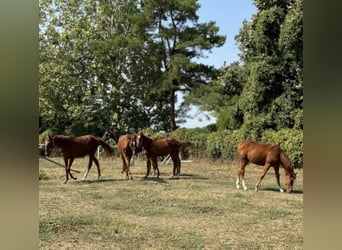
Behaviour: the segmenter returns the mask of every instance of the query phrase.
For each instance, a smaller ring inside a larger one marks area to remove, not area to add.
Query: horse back
[[[264,144],[252,141],[244,141],[238,145],[238,152],[240,160],[244,159],[258,165],[263,165],[267,162],[271,164],[278,165],[280,162],[280,156],[281,150],[279,146],[275,144]]]
[[[60,147],[62,152],[65,157],[83,157],[90,154],[94,154],[99,144],[98,139],[95,137],[91,135],[85,135],[76,137],[70,136],[65,136],[54,139],[56,140],[56,144]]]
[[[121,152],[124,149],[130,146],[129,145],[129,144],[133,137],[129,134],[124,134],[126,135],[121,135],[118,140],[117,146],[119,151]]]
[[[177,140],[171,137],[165,137],[167,138],[154,139],[152,143],[147,150],[149,154],[152,154],[156,156],[163,156],[169,154],[173,152],[179,151],[180,144],[179,143]]]

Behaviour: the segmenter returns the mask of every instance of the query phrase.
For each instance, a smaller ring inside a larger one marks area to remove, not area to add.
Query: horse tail
[[[113,152],[113,150],[106,142],[101,139],[98,139],[99,144],[104,148],[108,156],[112,156]]]
[[[189,141],[179,141],[182,146],[192,146],[193,144]]]

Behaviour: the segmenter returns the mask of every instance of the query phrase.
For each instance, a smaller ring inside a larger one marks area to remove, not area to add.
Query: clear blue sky
[[[239,60],[239,51],[234,38],[238,33],[244,20],[250,20],[251,16],[256,13],[257,10],[253,3],[253,0],[198,0],[201,6],[197,13],[198,14],[200,23],[212,21],[215,21],[217,26],[220,28],[219,33],[221,35],[226,35],[226,42],[222,47],[213,49],[212,52],[207,54],[208,58],[204,59],[200,59],[201,62],[206,64],[215,66],[216,68],[220,68],[226,60],[227,64]],[[202,127],[215,122],[215,118],[211,118],[208,122],[203,115],[199,115],[193,119],[188,119],[186,123],[180,125],[183,127],[192,128],[197,127]],[[194,106],[189,114],[193,115],[198,113],[198,109]]]

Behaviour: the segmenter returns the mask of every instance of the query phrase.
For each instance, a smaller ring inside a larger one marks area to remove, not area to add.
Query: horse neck
[[[66,141],[67,143],[68,139],[66,136],[60,135],[55,135],[54,137],[53,135],[54,144],[59,147],[63,146],[65,143]]]
[[[109,131],[110,133],[110,137],[115,140],[116,143],[118,143],[118,140],[121,135],[121,134],[115,131]]]
[[[153,139],[148,137],[144,135],[142,135],[142,145],[146,150],[150,148],[150,147],[153,143]]]
[[[280,155],[281,162],[283,166],[286,173],[286,175],[293,175],[294,173],[293,165],[291,161],[287,155],[282,151]]]

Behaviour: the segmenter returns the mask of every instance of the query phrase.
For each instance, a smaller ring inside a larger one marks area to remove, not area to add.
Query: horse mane
[[[140,135],[143,139],[143,144],[147,144],[148,148],[153,142],[154,141],[159,140],[156,138],[151,138],[143,134],[143,132],[139,132]]]
[[[292,161],[290,159],[283,150],[281,150],[280,157],[281,162],[283,166],[287,173],[292,174],[290,175],[294,175],[294,170]]]
[[[108,132],[112,135],[114,136],[112,138],[116,141],[114,142],[118,143],[118,141],[121,135],[124,135],[122,133],[112,130],[107,130],[107,132]]]
[[[57,134],[55,135],[53,135],[51,136],[54,142],[54,143],[59,142],[63,143],[66,142],[71,141],[69,140],[76,137],[72,136],[69,136]]]

